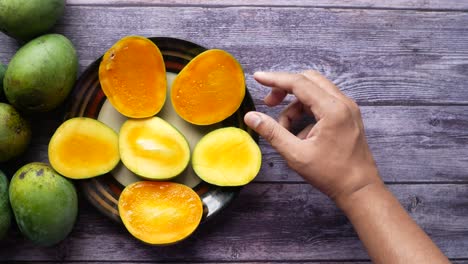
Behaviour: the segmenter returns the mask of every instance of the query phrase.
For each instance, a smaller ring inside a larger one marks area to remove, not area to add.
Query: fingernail
[[[261,116],[255,113],[251,112],[250,112],[246,114],[245,119],[246,124],[251,127],[254,128],[258,127],[262,121],[262,120]]]
[[[261,77],[259,78],[264,77],[267,75],[267,72],[259,71],[260,72],[255,72],[254,75],[256,77]]]

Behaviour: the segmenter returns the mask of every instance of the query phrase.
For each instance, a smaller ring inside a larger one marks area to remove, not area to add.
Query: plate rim
[[[213,185],[201,180],[202,181],[192,188],[200,197],[203,203],[203,216],[200,224],[205,223],[223,211],[233,202],[239,193],[243,186],[234,186],[230,187]],[[121,188],[120,192],[126,187],[119,182],[111,174],[111,172],[92,178],[79,180],[80,190],[86,198],[98,211],[111,219],[115,222],[122,223],[118,212],[118,208],[109,208],[105,200],[109,200],[114,203],[119,201],[115,197],[104,194],[104,197],[99,197],[96,190],[103,192],[108,190],[101,190],[102,186],[98,186],[97,182],[110,181],[117,186],[106,186],[109,188]],[[104,55],[101,55],[87,66],[83,72],[79,75],[65,104],[65,112],[63,116],[63,121],[74,117],[85,116],[84,113],[75,112],[79,115],[74,114],[73,109],[81,106],[83,102],[74,102],[80,91],[86,83],[85,80],[90,78],[89,76],[96,73],[96,69],[98,69]],[[171,55],[164,52],[158,44],[163,42],[176,44],[190,46],[194,52],[194,56],[209,49],[196,43],[183,39],[168,37],[157,36],[155,37],[146,37],[158,46],[161,52],[166,65],[166,57]],[[223,203],[213,212],[209,212],[204,200],[212,191],[224,191],[230,195],[224,203]],[[240,111],[242,107],[248,108],[248,111],[256,111],[255,105],[246,84],[245,85],[246,91],[245,96],[241,104],[234,114],[222,121],[223,122],[229,119],[234,119],[235,115],[239,120]],[[259,137],[257,133],[244,124],[242,116],[240,125],[238,127],[248,132],[257,144],[259,143]],[[99,79],[97,79],[97,86],[102,90],[99,83]],[[93,192],[90,190],[93,186],[97,189]],[[99,111],[102,107],[102,102],[98,107]],[[168,71],[177,74],[179,72],[172,71]],[[87,104],[84,109],[90,106]],[[104,206],[108,211],[103,210]],[[142,177],[141,181],[146,181]],[[168,72],[167,65],[166,72]],[[104,102],[106,97],[104,96]]]

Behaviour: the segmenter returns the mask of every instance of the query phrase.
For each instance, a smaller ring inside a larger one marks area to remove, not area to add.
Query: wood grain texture
[[[361,110],[366,129],[367,138],[383,179],[387,182],[468,182],[468,106],[362,106]],[[33,124],[33,142],[25,155],[8,164],[6,171],[10,175],[24,163],[32,161],[38,161],[47,162],[47,146],[51,136],[61,122],[63,107],[51,113],[30,118]],[[280,155],[267,143],[261,138],[260,145],[263,155],[262,168],[255,181],[262,182],[300,182],[304,181],[296,173],[289,169]],[[262,104],[257,106],[258,110],[275,117],[280,113],[282,107],[269,108]]]
[[[300,263],[309,264],[351,264],[349,263],[356,264],[369,264],[372,262],[368,261],[343,261],[345,262],[337,261],[339,262],[331,261],[333,262],[325,261],[327,262],[319,261],[289,261],[285,260],[283,261],[278,262],[281,263],[287,263],[302,264]],[[227,263],[232,264],[260,264],[271,263],[271,261],[253,261],[231,262],[221,261],[217,261],[213,263],[219,264],[223,264]],[[152,263],[154,262],[148,261],[120,261],[117,263],[134,264],[143,264]],[[62,262],[62,261],[59,263],[76,264],[81,263],[83,262],[67,261]],[[190,262],[188,263],[194,264],[204,264],[208,262]],[[181,264],[186,263],[188,262],[183,261],[185,262],[169,262],[172,264]],[[88,264],[96,264],[100,263],[102,264],[102,262],[85,262]],[[458,262],[456,261],[452,263],[460,264],[462,262]],[[18,262],[16,263],[20,263],[22,262]],[[213,262],[209,262],[207,263],[211,263]]]
[[[286,264],[284,263],[305,264],[370,264],[373,262],[367,261],[293,261],[283,260],[279,262],[273,262],[276,263],[281,263]],[[258,264],[273,263],[270,261],[258,261],[252,262],[248,261],[236,262],[232,262],[216,261],[217,264],[222,264],[226,263],[233,264]],[[133,264],[142,264],[153,263],[150,261],[126,261],[124,262],[120,262],[118,263]],[[464,260],[456,260],[451,262],[454,264],[464,264],[468,263],[468,261]],[[66,261],[60,261],[60,263],[75,264],[82,263],[84,262]],[[103,262],[85,262],[88,264],[97,264]],[[188,262],[170,262],[173,264],[179,264],[186,263]],[[189,262],[195,264],[203,264],[207,262]],[[20,261],[15,263],[21,263]]]
[[[396,0],[392,1],[386,0],[349,0],[345,1],[335,0],[316,0],[312,1],[298,0],[280,1],[282,0],[258,0],[254,1],[242,0],[182,0],[67,0],[68,5],[160,5],[177,6],[181,5],[200,6],[271,6],[279,7],[284,6],[301,6],[324,7],[338,7],[361,8],[389,8],[412,9],[432,9],[461,10],[468,9],[468,1],[446,0]]]
[[[468,263],[468,172],[468,131],[468,26],[468,2],[451,0],[341,1],[333,0],[299,1],[262,0],[255,2],[243,0],[224,1],[150,0],[69,0],[65,16],[53,30],[70,38],[76,46],[80,61],[80,72],[121,37],[132,34],[175,37],[195,42],[207,47],[225,49],[238,58],[245,70],[249,89],[259,110],[276,117],[282,107],[267,108],[262,101],[268,90],[255,83],[251,75],[258,70],[299,71],[310,68],[319,70],[339,85],[343,91],[361,104],[368,140],[383,178],[413,217],[455,263]],[[327,198],[302,181],[263,139],[260,143],[264,156],[262,170],[255,182],[245,187],[233,204],[217,218],[201,227],[194,236],[180,244],[161,248],[147,246],[135,240],[120,226],[113,223],[82,200],[78,222],[70,237],[55,247],[40,248],[25,240],[15,227],[6,240],[0,241],[0,262],[25,261],[94,263],[111,262],[146,263],[157,261],[212,263],[369,263],[368,258],[349,222]],[[30,161],[47,161],[47,144],[56,127],[60,124],[63,107],[51,113],[27,117],[32,120],[34,136],[32,145],[22,158],[5,165],[10,176],[21,164]],[[19,46],[13,39],[0,35],[0,60],[7,63]]]
[[[168,36],[189,40],[210,48],[222,48],[232,53],[242,64],[247,75],[247,86],[260,96],[266,92],[252,80],[251,73],[260,70],[287,71],[300,71],[311,68],[319,70],[339,85],[345,93],[363,104],[393,105],[410,104],[468,104],[468,27],[468,12],[427,12],[384,10],[364,10],[301,8],[280,8],[238,7],[222,8],[188,7],[130,7],[70,6],[65,13],[65,17],[54,30],[69,37],[77,48],[82,69],[106,51],[112,44],[125,35],[136,34],[148,36]],[[17,47],[14,41],[3,35],[0,38],[0,60],[8,62]]]
[[[275,262],[276,263],[281,263],[308,264],[370,264],[373,262],[367,261],[291,261],[283,260],[285,261]],[[222,264],[226,263],[233,264],[260,264],[271,263],[271,261],[258,261],[252,262],[248,261],[244,262],[245,261],[239,262],[232,262],[216,261],[217,264]],[[124,262],[120,262],[118,263],[133,264],[142,264],[153,263],[150,261],[126,261]],[[468,263],[467,260],[456,260],[451,262],[454,264],[464,264]],[[66,261],[60,261],[60,263],[75,264],[82,263],[84,262]],[[88,264],[97,264],[103,262],[85,262]],[[189,262],[195,264],[203,264],[207,262]],[[186,263],[188,262],[170,262],[176,264]],[[21,262],[11,262],[14,263],[23,263]]]
[[[353,262],[347,261],[342,262],[340,261],[337,262],[333,261],[332,262],[326,261],[327,262],[319,261],[289,261],[285,260],[280,262],[281,263],[287,263],[302,264],[300,263],[309,264],[351,264],[349,263],[356,264],[369,264],[372,262],[368,261],[351,261]],[[269,261],[253,261],[231,262],[221,261],[217,261],[214,263],[221,264],[227,263],[232,264],[259,264],[272,263]],[[135,264],[141,264],[146,263],[144,264],[151,263],[152,262],[145,261],[141,261],[137,262],[133,261],[127,261],[123,262],[118,263]],[[83,263],[81,262],[67,261],[62,263],[72,264],[74,264]],[[206,262],[191,262],[189,263],[196,264],[203,264],[208,263]],[[169,262],[172,264],[181,264],[186,263],[188,262]],[[88,264],[96,264],[101,263],[103,262],[85,262]],[[458,264],[462,262],[459,262],[455,261],[454,263]]]
[[[464,182],[468,181],[468,107],[462,106],[362,106],[361,110],[366,131],[367,138],[382,177],[386,182],[438,182],[455,181]],[[287,165],[281,157],[269,144],[261,139],[260,144],[263,155],[263,163],[261,171],[256,181],[303,181],[293,170],[287,170]],[[282,107],[269,108],[260,104],[257,109],[274,117],[279,115]]]
[[[254,184],[247,185],[242,191],[239,196],[228,209],[212,221],[202,226],[193,237],[179,244],[166,247],[153,247],[145,245],[131,237],[123,227],[113,223],[99,214],[86,203],[81,203],[78,222],[70,236],[59,245],[49,248],[38,248],[20,236],[17,231],[12,232],[7,240],[0,242],[0,260],[47,261],[180,261],[210,262],[227,261],[286,261],[364,260],[368,258],[349,222],[330,200],[307,184]],[[468,184],[441,184],[439,185],[391,185],[390,189],[399,199],[412,216],[441,248],[443,252],[452,258],[468,258],[468,242],[466,238],[468,234]]]

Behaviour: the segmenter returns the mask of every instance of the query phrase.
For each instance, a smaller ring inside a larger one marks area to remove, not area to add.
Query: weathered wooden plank
[[[173,0],[169,1],[165,0],[69,0],[66,2],[70,5],[164,5],[177,6],[181,5],[200,6],[287,6],[300,6],[323,7],[378,8],[422,9],[433,9],[462,10],[468,8],[468,2],[464,1],[450,0],[409,0],[398,0],[394,1],[382,0],[355,0],[351,1],[327,0],[316,0],[312,1],[296,0],[285,1],[277,0],[259,0],[255,1],[241,0],[233,0],[229,1],[223,0]]]
[[[299,264],[303,263],[312,264],[367,264],[372,263],[369,261],[350,261],[338,262],[332,261],[334,262],[325,261],[327,262],[315,261],[295,261],[281,260],[280,264],[281,263],[285,264],[286,263],[290,263]],[[245,261],[240,262],[220,261],[216,261],[217,264],[222,264],[226,263],[233,264],[258,264],[271,263],[268,261],[261,261],[249,262],[251,261],[243,262]],[[125,261],[125,263],[130,264],[138,264],[149,263],[147,262],[132,262],[134,261],[129,262]],[[67,262],[60,262],[62,263],[70,264],[74,264],[83,263],[81,262],[76,262],[70,261],[72,262],[65,261]],[[197,264],[204,264],[207,262],[190,262],[188,263]],[[172,262],[170,263],[176,264],[180,264],[187,263],[187,261],[183,262]],[[102,262],[85,262],[88,264],[97,264],[101,263],[102,264]],[[461,263],[459,262],[452,262],[455,263]]]
[[[300,264],[304,263],[311,264],[368,264],[372,262],[368,261],[325,261],[327,262],[319,261],[295,261],[281,260],[280,264],[281,263],[289,263]],[[221,264],[225,263],[234,264],[257,264],[272,263],[268,261],[244,262],[224,262],[216,261],[216,263]],[[456,260],[451,262],[454,264],[464,264],[468,263],[468,261],[463,260],[459,261]],[[143,262],[125,261],[125,263],[130,264],[138,264],[149,263],[147,262]],[[62,261],[60,263],[73,264],[84,263],[82,262],[78,262],[68,261],[62,262]],[[103,262],[85,262],[88,264],[96,264],[101,263]],[[188,262],[172,262],[170,263],[177,264],[186,263]],[[189,263],[198,264],[203,264],[207,262],[202,263],[196,262],[191,262]]]
[[[369,264],[372,262],[368,261],[331,261],[333,262],[327,261],[326,262],[320,261],[295,261],[281,260],[280,263],[287,264],[285,263],[304,264]],[[244,261],[240,262],[222,261],[217,261],[214,263],[221,264],[227,263],[232,264],[259,264],[272,263],[269,261],[252,261],[254,262],[248,261],[244,262]],[[195,264],[203,264],[208,263],[206,262],[189,262],[186,261],[182,262],[171,262],[169,263],[176,264],[190,263]],[[142,262],[126,261],[123,263],[130,264],[138,264],[149,263],[147,262]],[[77,262],[69,261],[71,262],[65,261],[67,262],[60,262],[62,263],[70,264],[74,264],[83,263],[81,262]],[[102,264],[102,262],[85,262],[88,264],[96,264],[100,263]],[[460,262],[452,262],[457,264]]]
[[[341,86],[345,92],[363,104],[468,104],[468,27],[468,12],[433,12],[304,8],[270,8],[248,7],[213,8],[191,7],[144,7],[69,6],[64,18],[55,30],[71,38],[78,50],[82,70],[120,38],[131,33],[149,36],[170,36],[193,41],[210,48],[222,48],[234,54],[242,64],[247,75],[247,83],[251,90],[260,95],[264,92],[252,79],[251,74],[258,70],[300,71],[310,68],[318,69]],[[0,61],[9,61],[17,46],[14,41],[3,35],[0,38]]]
[[[327,262],[319,261],[295,261],[281,260],[280,264],[281,263],[285,264],[286,263],[303,264],[301,263],[314,264],[369,264],[372,262],[368,261],[325,261]],[[216,263],[221,264],[225,263],[234,264],[257,264],[272,263],[268,261],[242,262],[224,262],[216,261]],[[149,262],[146,262],[124,261],[126,262],[124,263],[131,264],[145,264]],[[451,262],[454,264],[464,264],[468,263],[468,261],[463,261],[465,260],[458,261],[456,260]],[[68,261],[62,262],[62,260],[60,263],[69,264],[73,264],[84,263],[82,262],[78,262]],[[103,262],[85,262],[88,264],[98,264]],[[170,263],[177,264],[188,263],[186,262],[172,262]],[[189,263],[198,264],[203,264],[207,262],[202,263],[198,262],[191,262]]]
[[[468,106],[362,106],[361,108],[369,144],[378,165],[382,178],[388,182],[468,182]],[[11,175],[21,164],[31,161],[40,161],[47,162],[47,145],[51,136],[60,123],[61,108],[52,113],[33,118],[33,142],[25,155],[16,162],[10,162],[6,172]],[[263,182],[277,181],[298,182],[303,181],[297,174],[288,168],[284,160],[262,139],[260,144],[263,155],[263,164],[256,181]],[[281,112],[281,107],[270,108],[259,104],[256,109],[275,117]]]
[[[212,221],[202,226],[193,237],[176,245],[164,247],[152,247],[139,242],[130,236],[124,228],[112,222],[99,214],[86,203],[81,203],[79,218],[76,226],[69,238],[57,246],[49,248],[39,248],[22,238],[17,231],[11,233],[9,238],[0,243],[0,260],[47,261],[181,261],[211,262],[226,261],[323,261],[364,260],[368,258],[349,222],[335,206],[324,196],[307,184],[262,184],[254,183],[245,187],[231,206],[224,212]],[[450,258],[467,259],[468,237],[468,205],[468,184],[448,184],[420,185],[391,185],[390,189],[394,192],[413,217]]]
[[[468,113],[465,106],[429,106],[407,107],[401,106],[376,107],[363,106],[361,109],[369,145],[373,153],[383,179],[388,182],[423,181],[468,181],[468,176],[467,168],[468,164]],[[285,161],[262,139],[260,143],[263,155],[263,163],[261,171],[257,179],[259,181],[301,181],[300,177],[292,171],[288,170]],[[258,105],[258,110],[269,114],[274,117],[278,117],[281,107],[269,108],[263,105]]]
[[[284,263],[284,264],[288,263],[301,264],[339,264],[370,264],[370,261],[336,261],[325,261],[327,262],[319,261],[294,261],[282,260],[278,263]],[[200,264],[210,263],[223,264],[261,264],[270,263],[272,262],[267,260],[265,261],[244,261],[238,262],[234,261],[226,261],[204,262],[193,262],[189,261],[177,262],[169,262],[172,264],[181,264],[185,263]],[[150,261],[126,261],[124,262],[120,262],[118,263],[135,264],[154,263]],[[84,262],[68,261],[60,261],[60,263],[67,264],[75,264],[82,263]],[[99,261],[93,262],[88,262],[87,260],[87,264],[101,264],[104,263]],[[452,262],[458,264],[462,262]]]

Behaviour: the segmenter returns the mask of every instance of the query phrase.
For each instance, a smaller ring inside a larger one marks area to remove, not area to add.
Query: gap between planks
[[[99,6],[122,7],[148,6],[167,7],[187,7],[218,8],[241,7],[264,8],[262,7],[273,8],[313,8],[336,9],[360,9],[383,10],[409,10],[425,12],[468,12],[468,2],[453,1],[431,1],[431,2],[419,0],[420,1],[374,1],[368,0],[345,4],[341,1],[331,0],[308,1],[296,0],[286,2],[273,0],[261,1],[250,1],[236,0],[227,2],[221,0],[201,1],[175,0],[170,2],[162,0],[138,0],[134,1],[124,0],[68,0],[66,4],[77,6]]]

